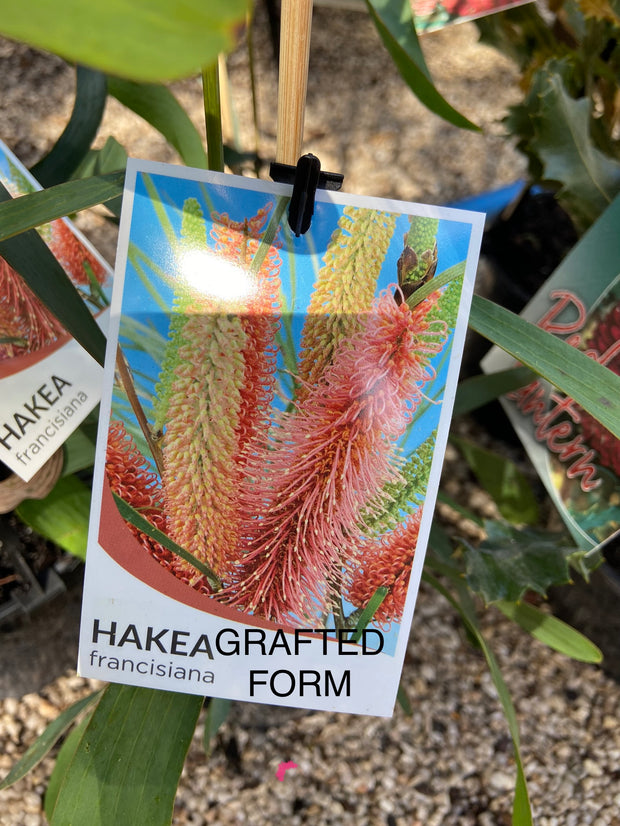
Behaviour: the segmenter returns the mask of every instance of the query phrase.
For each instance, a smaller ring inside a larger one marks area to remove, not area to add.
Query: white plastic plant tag
[[[291,186],[132,160],[127,173],[99,437],[79,655],[80,674],[118,682],[232,699],[389,716],[393,709],[431,522],[456,384],[483,225],[480,214],[319,191],[310,231],[296,239],[286,224]]]
[[[103,371],[99,364],[67,333],[59,322],[28,288],[23,279],[0,257],[0,460],[26,482],[54,455],[100,401]],[[75,227],[67,219],[59,219],[39,228],[39,232],[82,296],[104,330],[107,324],[107,293],[111,286],[112,272],[105,261]],[[40,189],[38,184],[6,146],[0,142],[0,180],[14,197]]]

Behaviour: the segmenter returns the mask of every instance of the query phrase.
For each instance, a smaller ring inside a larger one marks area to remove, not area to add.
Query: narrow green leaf
[[[32,46],[56,53],[68,60],[88,65],[114,75],[141,81],[157,82],[174,79],[197,73],[201,67],[216,59],[219,52],[230,50],[234,46],[237,29],[243,24],[249,0],[187,0],[183,3],[172,4],[167,0],[151,0],[147,3],[136,0],[117,0],[113,3],[65,0],[60,14],[58,7],[46,0],[31,0],[27,3],[4,3],[0,20],[0,32],[13,39],[24,41]]]
[[[212,749],[212,742],[220,727],[225,722],[229,715],[232,703],[231,699],[210,698],[207,709],[204,722],[203,745],[205,753],[208,757]]]
[[[474,294],[469,322],[473,329],[506,351],[519,361],[547,380],[584,408],[616,437],[620,439],[620,377],[588,356],[549,333],[494,303]]]
[[[182,768],[203,702],[199,696],[119,685],[108,685],[91,718],[65,774],[50,819],[51,826],[86,824],[90,826],[109,826],[114,823],[135,826],[170,826],[175,796]]]
[[[504,518],[515,524],[535,524],[538,520],[538,506],[530,483],[523,475],[512,461],[471,441],[452,435],[449,440],[458,448],[482,486],[492,497]]]
[[[50,820],[57,801],[58,795],[68,768],[74,757],[92,715],[91,711],[72,729],[62,744],[55,761],[54,767],[45,792],[44,801],[44,808],[46,819]]]
[[[50,152],[32,168],[31,172],[43,187],[49,187],[67,181],[73,174],[88,152],[99,128],[105,107],[107,96],[106,76],[83,66],[76,66],[76,94],[73,110],[69,121],[65,129]],[[3,8],[0,28],[6,12]]]
[[[418,40],[409,3],[402,0],[366,0],[371,16],[384,43],[403,79],[423,104],[431,111],[458,127],[481,131],[478,127],[457,111],[447,102],[432,83]]]
[[[110,76],[108,80],[108,92],[125,106],[135,112],[157,130],[174,147],[185,164],[190,167],[207,168],[207,159],[200,135],[187,114],[174,95],[167,87],[156,84],[133,82]]]
[[[211,586],[218,590],[222,587],[221,582],[211,568],[199,560],[156,528],[136,510],[116,494],[113,494],[119,512],[122,517],[151,538],[182,558],[206,576]]]
[[[108,201],[122,194],[125,174],[123,170],[104,175],[70,181],[44,190],[31,193],[0,203],[0,242],[25,231],[62,217]]]
[[[103,175],[125,169],[127,162],[127,153],[123,146],[112,136],[108,136],[102,148],[96,149],[91,148],[75,172],[73,178],[86,178]]]
[[[29,748],[0,783],[0,790],[7,788],[28,774],[49,752],[82,711],[90,707],[100,696],[102,692],[98,691],[81,699],[59,714]]]
[[[521,388],[533,380],[534,376],[531,370],[526,367],[516,367],[490,374],[473,376],[460,382],[457,389],[453,412],[453,416],[465,415],[511,391]]]
[[[380,586],[375,591],[371,598],[362,612],[350,639],[351,642],[357,642],[362,636],[364,630],[372,619],[377,610],[385,599],[389,592],[388,587]]]
[[[34,229],[0,242],[0,255],[19,273],[35,295],[57,318],[65,328],[84,348],[96,360],[103,366],[105,355],[105,337],[69,278],[44,242]],[[12,197],[0,182],[0,202],[7,201]]]
[[[481,632],[469,593],[464,585],[458,586],[459,598],[457,599],[434,577],[425,571],[422,577],[445,597],[460,615],[468,631],[475,640],[477,645],[483,652],[507,721],[513,744],[517,773],[513,806],[512,826],[532,826],[533,822],[527,786],[520,749],[520,738],[517,717],[510,693],[494,655]]]
[[[405,715],[409,717],[413,716],[413,708],[410,700],[402,684],[402,678],[398,685],[397,696],[397,701],[401,707]]]
[[[40,500],[29,499],[22,502],[17,509],[18,516],[35,531],[75,556],[85,561],[86,554],[91,495],[91,489],[75,476],[62,476],[47,496]]]
[[[576,660],[584,662],[597,664],[602,662],[603,655],[600,649],[586,637],[568,624],[557,618],[542,611],[529,603],[500,601],[494,604],[505,616],[514,621],[538,640],[551,648]]]

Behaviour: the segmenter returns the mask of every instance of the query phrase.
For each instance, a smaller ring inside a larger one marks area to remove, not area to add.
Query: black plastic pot
[[[610,564],[606,562],[590,576],[590,581],[586,583],[581,577],[576,577],[575,585],[552,589],[549,595],[554,614],[582,632],[602,650],[604,656],[603,665],[604,670],[620,683],[620,573]]]

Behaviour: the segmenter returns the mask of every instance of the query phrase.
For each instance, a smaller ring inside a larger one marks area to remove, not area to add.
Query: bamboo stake
[[[281,0],[280,56],[278,102],[276,161],[295,166],[301,154],[308,73],[310,38],[313,0]]]

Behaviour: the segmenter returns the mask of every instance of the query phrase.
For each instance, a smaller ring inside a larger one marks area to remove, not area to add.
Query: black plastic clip
[[[316,188],[334,191],[340,190],[344,176],[340,174],[321,171],[320,161],[317,157],[309,153],[300,158],[296,166],[276,162],[272,162],[270,166],[270,175],[273,181],[294,185],[290,203],[288,217],[289,225],[297,238],[309,229],[314,211]]]

